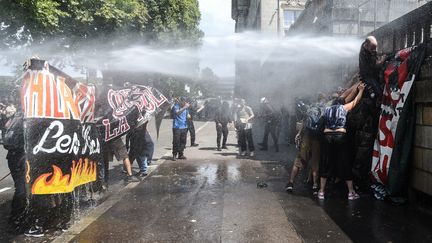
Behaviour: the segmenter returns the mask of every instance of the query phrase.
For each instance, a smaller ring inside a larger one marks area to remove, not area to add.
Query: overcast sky
[[[234,76],[234,47],[231,42],[227,42],[227,38],[233,35],[235,24],[231,17],[231,0],[199,0],[201,15],[200,29],[204,31],[205,35],[201,52],[201,68],[210,67],[219,76]]]
[[[220,36],[229,35],[234,32],[234,22],[231,18],[231,0],[199,0],[201,15],[201,21],[200,28],[205,32],[206,36]]]

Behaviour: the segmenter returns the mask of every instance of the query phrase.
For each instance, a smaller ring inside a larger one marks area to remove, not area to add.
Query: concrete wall
[[[414,84],[414,91],[416,107],[416,116],[415,139],[413,146],[413,153],[411,167],[411,187],[416,190],[432,196],[432,43],[431,39],[432,17],[432,1],[400,18],[382,27],[371,33],[376,36],[384,52],[392,52],[421,43],[425,43],[428,47],[427,57],[421,68],[419,76]]]
[[[423,65],[419,79],[415,82],[416,106],[416,123],[413,160],[411,178],[411,183],[412,187],[427,194],[432,195],[432,58],[429,57]]]
[[[261,17],[260,22],[261,28],[261,32],[266,33],[277,34],[277,30],[278,24],[277,26],[278,18],[277,10],[278,6],[277,5],[278,1],[276,0],[262,0],[261,2],[260,15]],[[280,19],[282,19],[283,13],[284,12],[280,11]],[[280,22],[281,26],[282,26],[283,21]]]

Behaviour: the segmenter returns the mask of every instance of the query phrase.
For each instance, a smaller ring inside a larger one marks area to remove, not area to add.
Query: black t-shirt
[[[378,57],[376,53],[372,53],[370,52],[364,47],[365,43],[363,43],[361,47],[360,53],[359,56],[359,60],[360,78],[363,80],[373,80],[378,81],[379,79],[379,73],[381,69],[381,65],[379,64],[378,63]]]

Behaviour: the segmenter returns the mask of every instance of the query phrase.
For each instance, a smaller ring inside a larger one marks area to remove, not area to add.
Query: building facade
[[[422,0],[332,0],[309,0],[306,4],[305,9],[290,29],[290,34],[302,33],[306,33],[322,35],[345,36],[363,36],[391,21],[425,4],[428,1]]]
[[[305,6],[306,0],[232,0],[232,19],[236,21],[235,30],[237,34],[245,31],[258,31],[269,34],[284,35],[300,15]]]
[[[236,34],[248,31],[258,32],[268,36],[284,36],[288,31],[292,24],[297,20],[305,6],[306,0],[232,0],[232,19],[236,21],[235,30]],[[257,87],[263,87],[261,71],[263,67],[261,63],[257,61],[236,61],[234,95],[240,97],[246,98],[250,103],[254,103],[259,100],[259,96],[265,95],[262,89]]]

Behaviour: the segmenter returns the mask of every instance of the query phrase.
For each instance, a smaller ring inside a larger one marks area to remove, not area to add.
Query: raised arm
[[[358,86],[358,90],[359,90],[356,97],[355,96],[354,100],[349,103],[344,105],[345,110],[347,111],[351,111],[359,102],[362,96],[364,91],[365,85],[366,84],[362,83]]]
[[[181,108],[177,110],[174,110],[174,113],[178,116],[189,107],[189,103],[185,103],[185,105]]]
[[[358,86],[362,83],[360,82],[356,82],[355,84],[345,91],[343,93],[341,96],[342,99],[344,99],[345,103],[349,103],[350,102],[354,99],[358,92]]]

